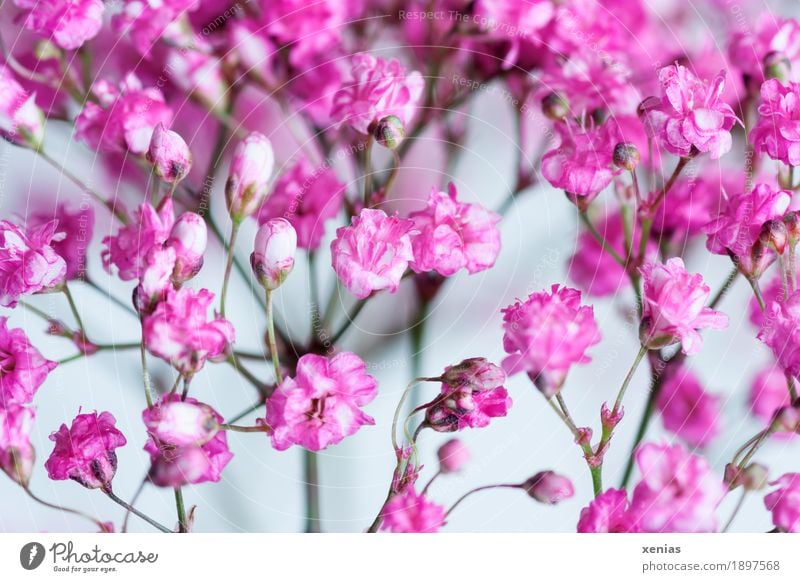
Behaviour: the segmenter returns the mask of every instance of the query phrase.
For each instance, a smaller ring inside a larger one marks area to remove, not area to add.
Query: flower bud
[[[456,387],[462,386],[477,390],[487,390],[502,386],[506,380],[506,374],[502,369],[484,358],[477,357],[464,360],[458,364],[446,368],[442,376],[442,381],[449,386]]]
[[[150,435],[161,442],[167,442],[178,447],[187,446],[202,446],[213,438],[219,430],[219,425],[211,408],[203,404],[177,400],[166,401],[145,410],[142,416],[145,425]]]
[[[641,102],[637,108],[637,115],[641,117],[645,116],[652,111],[661,108],[661,100],[657,97],[651,96],[646,98]]]
[[[788,231],[789,235],[791,241],[797,241],[800,237],[800,217],[796,211],[790,211],[786,213],[783,219]]]
[[[0,87],[4,88],[0,96],[0,136],[17,145],[37,150],[41,145],[44,137],[44,127],[45,119],[42,111],[35,102],[35,94],[24,89],[16,80],[6,65],[0,65]]]
[[[569,479],[552,471],[543,471],[535,475],[524,482],[522,486],[530,497],[544,504],[553,505],[570,498],[574,495],[574,487]]]
[[[261,206],[268,193],[269,180],[274,166],[274,154],[270,141],[262,134],[254,132],[239,144],[235,150],[226,185],[226,197],[227,207],[234,222],[241,222],[245,217],[253,215]]]
[[[175,266],[172,276],[172,281],[179,286],[191,279],[199,272],[203,265],[204,260],[203,256],[207,245],[207,225],[200,215],[192,212],[185,212],[178,218],[173,227],[166,245],[174,248],[176,255]]]
[[[613,161],[616,166],[630,171],[634,170],[640,162],[640,154],[637,147],[633,144],[628,142],[621,142],[615,146],[613,154]]]
[[[35,417],[35,409],[15,404],[11,404],[4,408],[0,408],[0,468],[14,481],[23,486],[27,486],[32,472],[35,458],[35,451],[29,439]]]
[[[454,439],[449,440],[440,447],[437,452],[439,463],[439,469],[442,474],[454,473],[460,471],[469,461],[471,457],[471,453],[464,443],[458,439]]]
[[[608,431],[612,431],[617,426],[624,416],[624,409],[622,406],[617,410],[608,409],[607,403],[604,402],[601,406],[601,423],[603,428]]]
[[[148,161],[152,164],[156,175],[163,180],[169,183],[176,183],[181,181],[190,171],[192,164],[192,158],[191,153],[186,143],[178,133],[167,129],[160,122],[154,129],[146,156]]]
[[[748,491],[755,491],[763,489],[768,484],[768,470],[766,466],[757,463],[753,463],[744,468],[740,468],[734,464],[730,463],[726,465],[724,473],[724,481],[732,489],[742,486]]]
[[[800,431],[800,409],[791,406],[787,406],[777,411],[770,427],[770,431],[775,432],[792,433]]]
[[[254,250],[251,256],[251,265],[258,281],[266,289],[271,291],[277,289],[289,275],[294,265],[294,257],[297,245],[297,233],[287,219],[277,218],[266,221],[258,230],[255,241]]]
[[[784,221],[779,219],[772,219],[763,224],[759,237],[761,244],[776,251],[779,254],[783,254],[789,238],[789,233],[788,228]]]
[[[778,51],[772,51],[765,56],[763,63],[765,79],[776,79],[782,83],[786,83],[791,78],[791,62],[787,57],[785,53]]]
[[[397,149],[405,137],[405,130],[402,122],[397,116],[391,115],[381,119],[376,125],[373,132],[373,136],[378,144],[391,150]]]
[[[556,121],[560,121],[569,115],[569,103],[563,95],[555,92],[551,92],[542,99],[541,104],[543,114],[549,119]]]

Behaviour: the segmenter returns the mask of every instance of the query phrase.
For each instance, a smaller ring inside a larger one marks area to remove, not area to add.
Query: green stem
[[[87,276],[83,280],[84,283],[117,305],[138,318],[139,316],[133,308],[128,304],[111,294],[110,290],[105,290],[102,288],[95,282]]]
[[[601,246],[601,248],[607,252],[621,267],[626,268],[626,262],[598,231],[589,218],[586,212],[580,212],[579,215],[586,228],[595,239]]]
[[[69,305],[71,311],[75,319],[84,340],[88,340],[85,327],[76,305],[76,304],[69,288],[68,284],[65,282],[62,289],[65,296]]]
[[[766,308],[764,299],[759,286],[758,280],[751,277],[747,277],[748,280],[759,305],[761,311],[763,312]]]
[[[266,301],[266,311],[268,330],[268,343],[274,370],[276,384],[280,385],[282,382],[282,377],[280,369],[280,364],[278,354],[274,323],[272,297],[272,293],[268,288],[265,295]]]
[[[186,515],[185,507],[182,490],[179,486],[174,489],[176,508],[179,526],[179,533],[188,533],[188,529]]]
[[[622,405],[622,401],[630,383],[638,367],[648,350],[645,346],[641,346],[632,365],[628,372],[618,393],[613,410],[613,414],[618,413]]]
[[[452,512],[467,498],[476,493],[489,490],[505,488],[516,489],[522,489],[522,484],[496,484],[494,485],[487,485],[475,488],[465,493],[448,509],[445,515],[445,518],[449,517]]]
[[[743,488],[743,491],[730,517],[723,528],[722,533],[728,532],[738,514],[742,508],[748,492],[747,490]]]
[[[243,426],[232,424],[221,424],[218,429],[227,431],[244,433],[267,432],[271,429],[267,425]]]
[[[320,492],[319,489],[319,468],[318,457],[315,452],[308,450],[303,450],[305,489],[306,517],[306,524],[305,529],[306,533],[321,533],[321,528]]]
[[[158,529],[164,533],[173,533],[171,530],[160,524],[134,507],[115,495],[111,489],[107,488],[108,489],[103,489],[104,493],[113,501],[138,517],[139,517],[157,529]]]
[[[32,492],[27,485],[22,485],[22,488],[29,497],[38,503],[46,507],[79,516],[92,522],[101,529],[104,529],[104,525],[100,520],[89,515],[79,510],[73,509],[48,502],[40,498]]]
[[[680,158],[672,174],[653,202],[648,205],[648,212],[651,217],[657,209],[678,178],[682,171],[689,162],[691,158]]]
[[[246,409],[241,412],[228,420],[226,424],[234,424],[240,421],[247,416],[252,413],[264,406],[264,401],[260,400],[259,401],[250,406]]]
[[[738,269],[735,265],[734,267],[725,280],[722,286],[709,304],[709,308],[713,309],[717,307],[717,306],[725,295],[730,289],[740,273]]]
[[[372,169],[371,156],[374,139],[371,134],[367,139],[364,157],[364,207],[369,208],[370,207],[372,192]]]
[[[331,345],[335,345],[344,334],[352,325],[357,317],[367,304],[367,299],[363,300],[359,300],[352,310],[347,316],[347,318],[340,329],[331,337]]]
[[[228,247],[227,259],[226,264],[220,299],[220,314],[224,319],[226,311],[226,300],[231,272],[233,266],[236,242],[241,222],[233,220],[230,241]]]
[[[143,384],[147,407],[151,409],[154,403],[151,384],[150,381],[150,377],[147,364],[147,354],[146,350],[143,325],[142,327],[142,340],[140,346],[140,355],[142,370]]]

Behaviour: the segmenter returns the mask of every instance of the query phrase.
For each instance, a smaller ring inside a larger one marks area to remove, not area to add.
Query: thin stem
[[[762,312],[765,310],[765,302],[759,286],[758,280],[752,277],[747,277],[748,280]]]
[[[264,401],[259,400],[259,401],[250,406],[246,409],[231,418],[227,422],[227,424],[234,424],[240,421],[248,415],[264,406]]]
[[[735,519],[742,508],[748,492],[747,490],[743,488],[743,491],[731,515],[722,530],[722,534],[728,532]]]
[[[138,315],[134,309],[128,304],[111,294],[110,290],[105,290],[90,278],[86,277],[82,281],[91,288],[98,292],[117,305],[138,318]]]
[[[351,312],[346,316],[347,318],[340,329],[333,335],[330,341],[332,345],[335,345],[344,334],[352,325],[357,317],[367,304],[367,299],[363,300],[359,300],[353,308]]]
[[[653,202],[648,205],[648,210],[651,216],[655,211],[664,199],[666,195],[671,189],[680,174],[690,160],[690,158],[680,158],[672,174]]]
[[[393,448],[396,451],[401,450],[397,440],[397,427],[399,422],[399,418],[405,402],[414,386],[423,382],[430,381],[434,381],[431,379],[420,377],[414,379],[407,385],[402,394],[394,413],[391,432],[391,436]]]
[[[371,158],[374,139],[371,134],[370,134],[367,140],[364,157],[364,207],[369,209],[372,195],[372,167]]]
[[[304,450],[303,453],[305,488],[306,522],[305,533],[321,533],[321,519],[319,481],[319,468],[318,457],[315,452],[308,450]]]
[[[598,231],[589,218],[586,212],[580,212],[579,215],[586,228],[601,246],[618,264],[624,268],[626,267],[626,262]]]
[[[220,299],[220,315],[224,318],[225,316],[226,300],[231,272],[232,270],[234,259],[235,247],[240,225],[239,221],[233,220],[230,241],[228,247],[227,259],[226,264]]]
[[[149,481],[149,477],[145,475],[145,478],[141,482],[133,496],[130,503],[131,506],[135,506],[146,485]],[[121,528],[122,534],[127,532],[129,520],[131,513],[130,509],[126,509],[126,511]]]
[[[150,381],[150,377],[147,365],[147,354],[146,350],[143,325],[142,328],[142,340],[140,346],[140,355],[142,370],[143,385],[146,401],[148,408],[152,408],[154,403],[151,384]]]
[[[452,512],[466,499],[472,495],[479,492],[489,490],[505,488],[516,489],[522,489],[522,484],[496,484],[494,485],[487,485],[475,488],[469,491],[460,497],[447,511],[445,515],[445,518],[449,517]]]
[[[433,483],[442,473],[441,469],[439,469],[431,478],[422,490],[421,495],[425,495],[430,487]]]
[[[738,269],[735,265],[722,285],[722,286],[709,304],[709,308],[713,309],[717,307],[717,306],[725,295],[730,289],[740,273]]]
[[[268,343],[274,370],[276,384],[280,385],[282,382],[282,377],[280,369],[280,363],[278,355],[277,345],[275,331],[272,297],[272,293],[268,288],[265,293],[266,305],[266,312],[268,331]]]
[[[68,285],[65,281],[62,290],[68,302],[71,311],[75,319],[84,340],[88,339],[86,333],[86,329],[83,322],[78,310],[75,302]]]
[[[22,484],[22,488],[29,497],[38,503],[49,508],[68,513],[82,517],[92,522],[103,530],[105,525],[100,520],[89,515],[79,510],[61,506],[56,504],[45,501],[33,493],[28,486]]]
[[[767,440],[771,433],[771,430],[764,430],[760,435],[751,448],[739,464],[739,467],[742,468],[746,467],[748,463],[763,444]]]
[[[218,426],[220,430],[244,433],[267,432],[271,429],[268,426],[264,424],[252,426],[241,426],[233,424],[222,424]]]
[[[188,533],[188,529],[186,515],[185,507],[182,490],[179,486],[174,489],[176,509],[178,520],[178,529],[179,533]]]
[[[266,398],[269,395],[265,383],[258,379],[255,375],[242,365],[239,359],[238,354],[232,353],[227,362],[233,366],[235,370],[247,380],[260,394]]]
[[[44,320],[49,323],[56,319],[42,310],[32,305],[22,301],[19,301],[18,304]]]
[[[618,393],[612,414],[618,413],[621,407],[623,398],[632,379],[638,367],[648,350],[645,346],[641,346],[632,365],[628,372]]]
[[[173,533],[172,531],[138,510],[114,494],[112,490],[109,488],[103,490],[110,499],[130,512],[139,517],[157,529],[158,529],[164,533]]]

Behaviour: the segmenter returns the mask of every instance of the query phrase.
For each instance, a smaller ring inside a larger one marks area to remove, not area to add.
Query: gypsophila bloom
[[[337,178],[333,169],[327,166],[316,169],[306,157],[302,157],[295,165],[281,175],[269,196],[260,209],[258,215],[259,224],[263,224],[273,218],[286,218],[297,232],[297,243],[300,248],[312,250],[318,248],[325,232],[325,222],[337,216],[341,208],[344,197],[345,187]]]
[[[752,413],[765,424],[771,423],[775,417],[776,413],[785,407],[790,406],[791,401],[787,386],[786,376],[782,369],[771,364],[758,373],[753,380],[749,394],[749,403]]]
[[[35,455],[30,439],[35,413],[35,409],[14,404],[0,407],[0,468],[14,481],[23,486],[27,486],[32,472]]]
[[[146,408],[142,414],[143,422],[149,434],[160,442],[166,442],[176,446],[201,446],[213,438],[218,431],[218,423],[213,409],[208,405],[195,401],[184,401],[178,398],[172,398],[166,397],[154,406]]]
[[[410,264],[411,269],[417,272],[435,271],[445,277],[451,276],[464,267],[471,275],[494,266],[500,250],[500,234],[497,225],[501,217],[479,205],[457,202],[457,189],[451,182],[446,193],[433,188],[425,209],[409,215],[419,233],[412,238],[412,246],[414,259]]]
[[[279,288],[291,272],[294,266],[297,243],[297,234],[290,222],[282,218],[278,218],[269,220],[260,226],[255,238],[254,249],[250,258],[252,268],[258,282],[266,289],[271,291]]]
[[[631,509],[626,490],[619,489],[608,489],[593,499],[588,506],[582,509],[577,526],[578,533],[635,533],[640,531],[636,518]]]
[[[574,496],[574,488],[572,483],[568,478],[551,471],[543,471],[526,480],[523,487],[530,497],[543,504],[554,505],[559,503]]]
[[[800,473],[786,473],[770,485],[779,485],[777,490],[765,496],[764,501],[766,508],[772,512],[772,522],[780,532],[795,533],[800,532]]]
[[[775,79],[769,79],[761,87],[761,102],[758,108],[759,117],[757,123],[750,133],[750,140],[756,152],[765,153],[771,158],[792,166],[800,166],[800,84],[791,82],[786,87]]]
[[[681,445],[661,445],[653,443],[647,443],[639,446],[635,454],[636,463],[641,473],[641,480],[634,489],[631,505],[642,531],[654,533],[681,532],[691,533],[700,532],[713,532],[717,529],[716,507],[727,491],[721,480],[712,473],[706,460],[685,450]]]
[[[110,412],[94,413],[77,415],[69,428],[63,423],[58,431],[51,434],[50,438],[55,444],[53,451],[45,463],[49,478],[55,480],[64,480],[71,479],[90,489],[98,488],[109,489],[117,467],[117,456],[114,449],[126,445],[125,436],[115,426],[116,420]]]
[[[213,302],[214,294],[205,289],[195,290],[184,287],[177,291],[169,289],[164,300],[156,306],[155,311],[143,319],[143,334],[146,347],[152,354],[165,360],[183,374],[193,374],[203,368],[206,360],[219,361],[226,359],[229,354],[235,335],[233,325],[225,319],[218,316],[209,321],[207,311]]]
[[[238,144],[234,152],[225,188],[226,201],[228,210],[234,221],[240,221],[258,211],[268,193],[269,182],[274,166],[274,154],[272,146],[268,138],[258,132],[254,132]]]
[[[18,145],[36,148],[41,144],[44,136],[44,125],[45,121],[43,112],[36,104],[35,95],[25,90],[16,80],[11,70],[3,63],[0,67],[0,136]]]
[[[640,269],[644,282],[642,321],[640,332],[641,343],[650,349],[656,349],[680,342],[682,351],[687,355],[695,354],[702,348],[703,339],[697,330],[706,329],[725,329],[728,324],[728,316],[705,306],[711,289],[705,284],[700,274],[690,274],[685,270],[683,260],[677,257],[668,260],[666,264],[656,263],[649,263]]]
[[[192,162],[191,153],[186,143],[179,134],[166,128],[163,123],[159,123],[154,129],[146,156],[149,162],[153,165],[155,174],[164,181],[170,183],[181,181],[191,170]]]
[[[95,37],[102,27],[104,6],[101,0],[14,0],[15,5],[25,10],[24,27],[52,40],[60,47],[68,50],[77,49],[87,41]]]
[[[531,294],[524,302],[520,301],[502,310],[504,318],[504,332],[503,343],[505,351],[510,355],[503,360],[503,367],[509,376],[524,371],[548,398],[559,391],[571,366],[590,362],[591,358],[586,355],[587,349],[601,341],[592,306],[580,306],[581,294],[578,290],[552,285],[550,293],[543,291]]]
[[[105,237],[102,242],[106,248],[101,253],[103,264],[107,271],[111,272],[112,265],[118,269],[119,276],[122,280],[126,281],[140,278],[143,271],[145,257],[151,248],[164,243],[170,235],[175,220],[172,198],[166,198],[157,210],[148,203],[143,203],[138,209],[134,220],[129,224],[119,229],[116,235]]]
[[[149,250],[145,257],[139,283],[134,292],[134,304],[139,314],[144,315],[152,312],[154,306],[165,298],[168,289],[172,288],[172,275],[176,267],[176,253],[174,248],[157,245]]]
[[[471,454],[467,446],[459,439],[453,438],[441,445],[437,451],[437,456],[439,463],[439,473],[446,474],[458,472],[468,463],[471,458]]]
[[[15,307],[20,296],[51,290],[60,286],[66,278],[66,261],[59,256],[51,245],[53,241],[63,240],[65,235],[57,233],[58,220],[52,220],[46,223],[30,228],[25,232],[13,223],[2,219],[0,223],[0,306]]]
[[[272,445],[278,450],[284,450],[295,444],[313,451],[318,451],[340,442],[346,437],[356,433],[361,426],[374,424],[374,419],[360,410],[377,396],[377,380],[366,372],[366,365],[355,353],[341,352],[330,358],[312,354],[305,354],[298,360],[296,377],[286,377],[266,402],[266,424],[269,428]]]
[[[730,131],[738,120],[731,106],[724,102],[721,97],[725,83],[725,72],[721,72],[710,82],[700,80],[687,68],[679,64],[663,67],[658,73],[663,95],[658,104],[649,99],[644,114],[648,134],[657,139],[669,152],[682,157],[691,157],[694,150],[708,154],[715,160],[731,150],[732,140]]]
[[[780,367],[787,373],[797,377],[800,372],[800,290],[789,296],[784,303],[773,302],[766,307],[764,321],[757,338],[770,347]]]
[[[66,280],[80,279],[85,275],[87,263],[87,251],[92,239],[94,227],[94,210],[87,204],[81,204],[76,210],[71,210],[67,203],[59,203],[54,211],[49,212],[42,210],[34,211],[29,217],[27,223],[28,228],[45,225],[54,219],[58,221],[55,235],[49,244],[57,255],[64,259],[66,266]]]
[[[56,368],[57,363],[44,358],[40,352],[31,344],[24,330],[19,328],[8,329],[8,317],[0,317],[0,408],[9,406],[13,404],[27,404],[31,402],[34,396],[51,371]]]
[[[800,24],[794,18],[782,18],[775,14],[765,11],[757,19],[753,28],[748,26],[746,30],[737,27],[729,46],[730,59],[743,74],[752,79],[757,88],[765,79],[765,61],[770,54],[778,53],[790,61],[796,63],[800,57]],[[793,80],[798,81],[796,68],[793,74]]]
[[[400,493],[394,495],[384,506],[381,512],[382,523],[381,530],[397,533],[432,533],[437,531],[445,524],[445,511],[443,507],[430,501],[424,494],[417,493],[412,487],[408,487]]]
[[[128,73],[118,87],[104,80],[93,83],[92,90],[97,102],[88,99],[75,121],[75,137],[99,152],[112,152],[123,153],[127,151],[139,155],[144,154],[148,150],[153,132],[159,124],[169,126],[172,119],[172,111],[166,104],[162,92],[156,87],[144,88],[141,82],[134,73]]]
[[[670,368],[658,394],[655,405],[660,412],[665,429],[675,434],[693,447],[705,447],[720,434],[722,416],[720,396],[706,392],[698,378],[687,369],[680,367],[676,369]]]
[[[335,94],[331,117],[338,124],[347,124],[362,134],[369,134],[371,125],[388,116],[396,116],[406,128],[413,117],[424,87],[423,75],[416,71],[407,74],[405,69],[396,59],[384,60],[365,53],[359,53],[352,56],[351,79],[344,81],[342,88]]]
[[[769,221],[782,218],[788,209],[791,202],[791,195],[788,191],[780,190],[776,191],[766,184],[757,184],[751,193],[743,193],[730,197],[726,202],[719,215],[706,226],[704,230],[708,235],[706,246],[712,253],[732,256],[743,274],[757,279],[775,259],[775,253],[761,244],[759,238],[765,224]]]
[[[393,293],[398,289],[401,279],[413,257],[411,236],[414,226],[412,221],[388,215],[380,209],[363,209],[360,214],[352,219],[351,226],[338,228],[336,232],[337,236],[331,245],[333,269],[346,288],[359,299],[364,299],[376,291],[387,289]]]
[[[203,265],[208,235],[205,220],[198,214],[191,212],[185,212],[177,219],[172,228],[169,237],[166,242],[166,246],[174,250],[176,256],[174,270],[172,274],[172,280],[176,285],[180,285],[193,278],[198,274]]]

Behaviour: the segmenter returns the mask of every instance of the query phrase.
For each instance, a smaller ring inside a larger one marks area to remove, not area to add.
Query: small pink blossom
[[[539,389],[548,397],[555,395],[560,389],[571,366],[590,362],[591,358],[585,354],[587,349],[601,341],[592,306],[580,306],[581,294],[578,290],[552,285],[550,293],[543,291],[531,294],[525,301],[519,301],[503,310],[504,320],[504,332],[503,343],[505,351],[510,354],[501,364],[509,375],[525,371]]]
[[[756,279],[775,260],[775,254],[771,250],[764,248],[759,241],[759,237],[765,224],[770,220],[782,218],[788,209],[791,202],[791,195],[788,191],[780,190],[776,191],[766,184],[757,184],[751,193],[743,193],[730,197],[726,202],[719,215],[706,226],[704,230],[708,235],[706,246],[712,253],[734,257],[741,272]]]
[[[800,473],[786,473],[770,485],[778,485],[778,489],[765,496],[764,501],[766,508],[772,512],[772,522],[780,532],[795,533],[800,532]]]
[[[408,126],[414,115],[424,87],[423,75],[416,71],[407,74],[406,70],[396,59],[384,60],[365,53],[359,53],[352,56],[351,79],[344,82],[342,87],[335,95],[331,115],[335,123],[349,125],[362,134],[370,134],[372,125],[385,117],[392,115],[398,117],[404,126]]]
[[[35,409],[21,406],[16,404],[9,405],[0,407],[0,468],[14,481],[23,486],[27,486],[29,482],[33,468],[35,453],[30,441],[30,437],[35,416]]]
[[[207,360],[215,361],[227,359],[234,339],[234,329],[232,324],[225,319],[218,316],[209,322],[207,312],[214,299],[214,294],[205,289],[195,290],[183,287],[179,290],[168,289],[165,300],[158,304],[153,313],[143,319],[143,334],[146,347],[152,354],[165,360],[183,374],[193,374],[202,369]]]
[[[191,153],[186,143],[178,133],[166,129],[163,123],[159,123],[154,129],[146,156],[149,162],[153,165],[155,174],[165,182],[172,183],[181,181],[190,171],[192,164],[192,158]]]
[[[459,439],[453,438],[441,445],[437,451],[437,456],[439,463],[439,471],[443,474],[455,473],[460,471],[471,459],[471,454],[469,448]]]
[[[102,27],[104,6],[101,0],[14,0],[14,3],[25,11],[24,27],[54,41],[61,48],[67,50],[77,49],[87,41],[95,37]]]
[[[646,126],[650,135],[655,138],[671,153],[685,158],[692,157],[694,151],[710,154],[711,159],[716,160],[731,149],[732,141],[730,130],[739,121],[731,107],[721,97],[725,83],[725,71],[720,72],[711,83],[700,80],[687,68],[679,64],[663,67],[658,73],[664,96],[660,100],[648,99],[644,105]]]
[[[180,215],[170,231],[170,235],[166,242],[166,246],[174,249],[176,256],[174,272],[172,274],[172,280],[175,284],[180,285],[193,278],[198,274],[203,265],[208,236],[206,223],[200,215],[192,212],[186,212]]]
[[[152,248],[163,244],[170,235],[175,221],[172,199],[167,197],[157,210],[148,203],[144,203],[140,206],[132,223],[121,228],[116,235],[103,238],[105,248],[102,253],[103,264],[107,271],[111,272],[112,265],[117,268],[121,279],[125,281],[141,278],[144,266],[144,260],[147,254]]]
[[[396,494],[386,503],[381,512],[382,523],[380,529],[394,533],[430,533],[437,532],[445,523],[445,508],[432,502],[423,494],[417,493],[412,487],[408,487],[400,493]]]
[[[83,109],[75,121],[75,137],[83,141],[90,147],[102,153],[124,153],[128,151],[137,155],[145,154],[149,147],[153,132],[160,123],[168,127],[172,120],[172,110],[166,105],[164,97],[160,89],[156,87],[143,88],[141,81],[133,73],[129,73],[118,87],[104,80],[95,82],[92,87],[97,103],[93,100],[86,102]]]
[[[554,505],[559,503],[574,496],[574,488],[572,482],[568,478],[551,471],[543,471],[526,480],[523,487],[530,497],[543,504]]]
[[[656,401],[656,407],[660,411],[664,427],[681,438],[688,444],[694,447],[705,447],[720,434],[722,413],[719,395],[706,392],[698,379],[684,367],[667,372],[668,376],[663,382]]]
[[[0,225],[0,306],[15,307],[20,296],[51,290],[62,284],[66,277],[66,261],[57,254],[51,243],[63,239],[65,235],[57,233],[58,221],[53,220],[31,228],[26,232],[7,220],[1,220]]]
[[[447,193],[433,189],[424,210],[411,213],[409,217],[419,232],[412,240],[414,259],[409,266],[416,272],[435,271],[445,277],[451,276],[464,267],[471,275],[487,269],[494,265],[500,250],[500,232],[496,225],[500,220],[500,216],[476,204],[461,203],[457,201],[457,191],[454,184],[450,182]]]
[[[364,299],[376,291],[387,289],[393,293],[398,289],[401,279],[413,257],[411,236],[414,226],[412,221],[392,216],[387,216],[384,211],[375,209],[363,209],[360,214],[352,219],[351,226],[343,227],[336,230],[337,237],[331,244],[333,269],[346,288],[359,299]]]
[[[580,517],[577,526],[578,533],[634,533],[642,531],[633,513],[625,490],[619,489],[608,489],[592,500],[589,505],[581,510]]]
[[[231,163],[225,188],[227,207],[233,219],[240,222],[246,217],[255,214],[262,205],[268,193],[269,181],[274,168],[274,153],[271,143],[267,137],[254,131],[236,146]]]
[[[709,171],[698,176],[678,179],[657,209],[653,219],[652,232],[677,244],[681,244],[689,238],[704,232],[704,227],[718,214],[720,206],[724,204],[722,193],[726,188],[733,185],[733,181],[728,179],[726,174],[717,176]]]
[[[656,263],[648,263],[640,270],[644,280],[642,320],[640,335],[643,344],[652,350],[680,342],[684,353],[690,355],[697,353],[702,347],[703,340],[698,331],[702,329],[723,329],[728,326],[728,316],[705,306],[710,294],[710,288],[704,283],[701,274],[690,274],[685,270],[683,260],[677,257],[668,260],[666,264]]]
[[[126,34],[130,36],[132,46],[142,55],[147,58],[157,42],[162,36],[173,39],[179,38],[181,31],[181,26],[185,24],[183,15],[198,8],[199,0],[163,0],[156,2],[149,0],[124,0],[122,12],[116,14],[112,20],[113,31],[118,34]]]
[[[750,133],[750,140],[756,152],[765,153],[771,158],[792,166],[800,166],[800,84],[791,82],[786,86],[776,79],[769,79],[761,87],[761,103],[758,108],[759,117],[757,123]]]
[[[771,364],[760,371],[753,380],[749,394],[749,403],[752,413],[766,425],[770,425],[778,411],[791,405],[791,400],[788,390],[786,375],[779,367]]]
[[[36,148],[41,144],[44,137],[44,114],[35,102],[35,94],[24,89],[17,81],[8,67],[4,63],[0,67],[0,136],[18,145]]]
[[[532,0],[521,2],[514,0],[478,0],[474,6],[474,22],[479,23],[483,33],[493,40],[504,41],[509,45],[508,50],[503,59],[503,69],[510,69],[515,65],[525,44],[540,45],[539,34],[551,23],[556,11],[554,3],[549,0]]]
[[[261,225],[256,235],[253,252],[250,259],[252,268],[258,282],[266,289],[271,291],[279,288],[291,272],[294,266],[297,243],[297,234],[289,221],[281,217],[269,220]]]
[[[272,218],[286,218],[297,231],[298,247],[311,250],[318,248],[325,231],[325,222],[337,216],[341,208],[344,197],[345,187],[337,178],[335,172],[329,167],[315,168],[306,157],[302,157],[295,165],[281,175],[270,194],[262,206],[258,214],[259,225]]]
[[[753,27],[747,25],[746,29],[736,30],[729,44],[730,61],[758,86],[765,81],[764,66],[765,59],[772,53],[779,53],[793,63],[797,63],[800,58],[800,23],[794,18],[782,18],[772,13],[765,11],[760,14]]]
[[[767,306],[761,329],[758,335],[758,339],[765,343],[772,351],[779,365],[785,372],[794,376],[800,375],[800,290],[789,296],[784,303],[774,302]]]
[[[377,380],[366,372],[366,364],[356,355],[349,352],[342,352],[330,358],[312,354],[302,355],[298,361],[296,377],[286,377],[268,400],[266,406],[266,424],[269,428],[272,445],[278,450],[284,450],[293,445],[299,445],[309,450],[318,451],[339,443],[346,437],[355,434],[361,426],[374,424],[374,419],[360,410],[377,396]]]
[[[92,239],[94,228],[94,212],[91,206],[83,204],[73,211],[66,203],[59,203],[54,211],[49,212],[41,210],[36,211],[29,216],[27,223],[28,228],[44,225],[54,219],[58,221],[56,232],[50,245],[57,255],[64,259],[66,266],[66,279],[71,280],[82,278],[86,271],[87,263],[87,251]]]
[[[227,106],[230,89],[226,80],[222,60],[212,55],[213,49],[202,41],[202,37],[196,36],[191,42],[191,49],[184,46],[169,51],[166,67],[169,69],[172,79],[177,86],[188,95],[199,101],[207,109],[213,111],[224,111]]]
[[[475,357],[466,359],[455,365],[447,366],[441,377],[443,383],[453,387],[465,387],[477,390],[487,390],[495,388],[504,384],[507,378],[502,368],[481,357]]]
[[[211,407],[192,399],[183,400],[175,395],[167,395],[157,404],[144,410],[142,414],[143,422],[149,434],[159,442],[165,442],[179,447],[192,445],[201,446],[213,438],[218,433],[218,424],[217,415]]]
[[[139,283],[134,292],[133,301],[138,313],[142,315],[151,313],[156,304],[164,299],[168,290],[172,287],[172,275],[176,268],[176,253],[173,248],[159,245],[150,248],[145,257]]]
[[[44,358],[40,352],[31,344],[24,330],[19,328],[8,329],[8,317],[0,317],[0,408],[7,407],[13,404],[27,404],[32,402],[34,396],[51,371],[57,367],[57,363]]]
[[[69,428],[63,423],[58,431],[51,434],[49,439],[55,442],[55,447],[45,464],[50,479],[57,480],[71,479],[90,489],[98,488],[109,489],[117,467],[117,456],[114,449],[126,445],[126,438],[115,426],[116,420],[110,412],[94,413],[77,415]]]
[[[636,463],[642,476],[633,493],[631,505],[642,531],[655,533],[680,532],[713,532],[717,529],[716,508],[727,491],[721,480],[715,476],[704,458],[688,452],[680,445],[663,445],[648,443],[639,446],[635,455]]]

